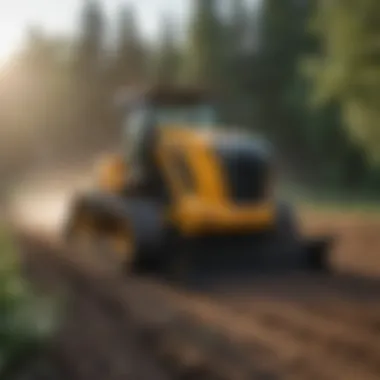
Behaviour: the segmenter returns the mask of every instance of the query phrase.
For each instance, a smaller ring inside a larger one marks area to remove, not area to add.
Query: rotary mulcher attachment
[[[171,267],[172,271],[179,280],[207,278],[230,275],[239,277],[249,275],[274,274],[284,274],[297,272],[308,273],[329,273],[329,255],[332,239],[327,237],[317,238],[307,238],[301,237],[296,226],[295,220],[288,206],[280,206],[277,226],[274,230],[263,233],[244,233],[233,235],[199,237],[182,242],[180,249],[172,251],[172,259],[177,264]]]

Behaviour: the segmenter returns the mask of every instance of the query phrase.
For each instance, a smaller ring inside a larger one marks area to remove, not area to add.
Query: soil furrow
[[[61,363],[71,371],[73,379],[102,378],[118,379],[129,377],[167,379],[242,379],[264,378],[273,379],[376,380],[380,378],[380,347],[375,336],[369,333],[365,326],[376,322],[377,314],[363,307],[360,296],[367,291],[367,306],[379,299],[377,290],[359,282],[338,277],[334,279],[303,278],[278,280],[264,283],[257,282],[245,288],[244,296],[233,296],[233,292],[223,293],[222,289],[202,292],[177,288],[153,279],[125,277],[91,261],[84,260],[54,244],[26,239],[27,263],[34,277],[46,277],[47,283],[58,283],[56,288],[61,289],[62,282],[69,291],[71,302],[69,322],[59,344]],[[340,294],[345,303],[347,312],[355,311],[355,324],[340,319],[343,312],[334,312],[330,302]],[[308,304],[315,305],[317,313],[304,307]]]

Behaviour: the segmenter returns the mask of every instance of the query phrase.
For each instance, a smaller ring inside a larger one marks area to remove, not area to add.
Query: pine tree
[[[138,84],[145,81],[147,74],[147,59],[144,44],[140,36],[139,31],[137,26],[133,9],[129,7],[122,6],[119,13],[117,36],[116,51],[114,67],[117,85]]]
[[[190,28],[185,70],[187,81],[214,89],[220,88],[223,81],[224,69],[224,45],[226,41],[223,31],[223,25],[218,10],[216,0],[197,0],[195,3],[195,9]]]
[[[99,132],[105,128],[102,122],[106,105],[105,96],[105,17],[101,6],[98,0],[84,0],[79,22],[79,35],[77,41],[74,70],[76,79],[75,84],[76,90],[73,96],[72,106],[73,122],[71,126],[73,139],[83,142],[87,141],[89,147],[91,143],[90,137],[95,139]]]
[[[282,142],[287,139],[292,145],[292,140],[296,140],[295,136],[300,123],[298,114],[300,105],[298,101],[303,84],[297,83],[300,76],[298,68],[299,61],[307,48],[308,50],[305,26],[307,22],[309,10],[311,2],[307,0],[303,1],[290,1],[264,0],[261,6],[260,15],[260,38],[255,79],[255,86],[259,96],[259,106],[261,123],[272,137]]]
[[[225,102],[226,118],[228,122],[232,123],[248,125],[252,125],[253,115],[254,101],[249,93],[247,83],[249,79],[246,75],[252,71],[252,59],[253,49],[252,39],[253,35],[250,30],[251,22],[249,8],[244,0],[232,0],[230,10],[225,28],[225,32],[227,43],[224,50],[225,58]]]
[[[163,17],[162,26],[162,34],[161,41],[157,55],[157,60],[155,70],[155,80],[161,83],[176,83],[179,79],[179,72],[181,60],[178,42],[175,38],[176,34],[175,26],[169,17]]]
[[[251,20],[250,19],[249,9],[247,5],[245,0],[233,0],[231,6],[231,15],[229,19],[230,26],[228,30],[229,38],[231,42],[231,46],[229,50],[231,55],[241,55],[242,52],[246,51],[251,48],[250,43],[250,37],[249,33],[251,32],[249,26]]]
[[[80,22],[80,33],[77,51],[78,73],[81,78],[86,77],[93,79],[93,77],[97,75],[102,66],[102,62],[104,51],[104,18],[103,11],[97,0],[85,0],[83,6]]]

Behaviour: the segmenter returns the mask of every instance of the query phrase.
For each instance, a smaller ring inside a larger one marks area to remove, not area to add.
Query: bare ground
[[[232,379],[287,379],[378,380],[380,376],[380,281],[340,274],[330,277],[304,275],[278,278],[257,278],[241,284],[220,284],[202,291],[174,288],[153,279],[126,278],[92,262],[82,260],[47,241],[28,237],[24,242],[27,273],[45,289],[69,290],[70,307],[66,322],[54,345],[53,355],[56,371],[71,379]],[[336,214],[323,215],[306,212],[301,215],[306,233],[336,233],[338,238],[333,257],[334,264],[338,270],[373,275],[380,274],[380,219]]]
[[[305,233],[310,234],[325,234],[334,236],[336,241],[332,257],[335,267],[341,270],[368,276],[380,276],[380,215],[358,212],[328,211],[330,212],[304,210],[300,213],[300,217]]]

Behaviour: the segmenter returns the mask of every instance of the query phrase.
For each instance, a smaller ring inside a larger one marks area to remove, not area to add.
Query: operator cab
[[[165,182],[155,156],[158,138],[163,128],[190,128],[196,130],[208,130],[219,124],[215,106],[209,96],[200,90],[174,88],[154,88],[140,94],[134,94],[126,106],[124,122],[124,138],[123,149],[126,162],[131,171],[132,181],[135,185],[136,193],[143,194],[163,194],[160,198],[168,199]],[[245,204],[259,201],[267,196],[272,169],[272,155],[270,147],[248,133],[231,129],[224,131],[219,128],[218,133],[208,135],[210,148],[223,171],[230,200],[237,204]],[[188,163],[183,164],[183,156],[179,154],[181,173],[187,172]]]
[[[136,92],[128,98],[123,107],[123,148],[125,159],[134,172],[134,178],[141,177],[137,180],[144,183],[154,178],[157,173],[155,160],[153,154],[158,135],[161,129],[166,127],[177,128],[190,128],[208,130],[218,123],[216,108],[208,94],[198,89],[181,88],[177,86],[172,88],[166,87],[154,87],[140,92]]]
[[[209,96],[199,90],[194,90],[174,88],[167,88],[157,87],[136,95],[130,99],[127,105],[123,124],[125,138],[129,147],[128,152],[140,146],[142,141],[150,139],[150,135],[155,134],[158,128],[162,128],[167,126],[180,128],[183,127],[201,129],[209,129],[218,123],[218,119],[214,105]]]
[[[162,87],[156,87],[133,95],[128,101],[125,108],[125,114],[123,123],[124,135],[124,149],[127,161],[138,165],[151,153],[158,133],[161,128],[170,127],[180,128],[182,127],[198,129],[209,129],[218,123],[218,119],[215,106],[209,96],[200,90]]]

